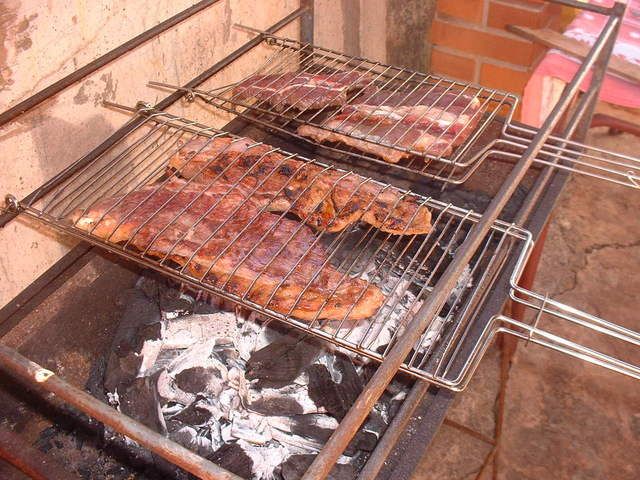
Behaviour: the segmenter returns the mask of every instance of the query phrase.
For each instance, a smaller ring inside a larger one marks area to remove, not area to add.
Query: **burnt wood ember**
[[[427,233],[431,227],[431,213],[414,194],[406,193],[392,186],[384,186],[354,173],[329,169],[282,155],[269,145],[259,144],[248,138],[217,137],[212,139],[198,138],[186,143],[168,163],[169,171],[174,171],[181,177],[218,188],[223,185],[234,185],[234,193],[242,192],[254,202],[273,212],[290,212],[316,229],[332,232],[337,232],[358,221],[367,223],[385,232],[399,234],[412,234]]]
[[[299,480],[314,460],[316,455],[310,454],[306,454],[304,455],[291,455],[282,466],[282,476],[284,480]],[[356,477],[358,473],[357,469],[353,465],[347,464],[342,464],[338,463],[333,468],[331,472],[327,478],[330,480],[350,480]]]
[[[325,407],[328,413],[341,421],[362,391],[364,386],[351,361],[335,355],[333,365],[328,367],[322,364],[313,364],[307,370],[309,377],[309,395],[317,405]]]
[[[311,339],[298,339],[293,336],[293,338],[283,338],[270,344],[259,350],[253,352],[247,364],[247,369],[245,376],[249,381],[256,380],[259,388],[280,388],[290,384],[299,376],[306,367],[314,361],[321,351],[316,342]]]
[[[227,443],[215,452],[208,455],[207,458],[223,468],[243,478],[252,478],[252,473],[253,461],[242,448],[236,443]]]
[[[362,388],[362,381],[351,359],[339,353],[323,350],[318,342],[287,330],[272,322],[265,326],[230,312],[219,312],[203,315],[182,315],[181,304],[173,304],[180,312],[165,311],[171,304],[163,303],[159,322],[147,324],[124,323],[117,336],[130,335],[129,344],[139,346],[138,351],[113,349],[111,357],[135,353],[142,359],[137,368],[124,373],[121,369],[111,374],[117,389],[107,392],[113,405],[148,424],[176,441],[224,467],[247,478],[266,479],[295,478],[299,459],[288,460],[301,454],[313,457],[338,425],[337,419],[321,405],[317,405],[310,395],[312,377],[308,372],[315,367],[321,367],[327,374],[326,382],[328,393],[350,392],[347,396]],[[346,451],[337,470],[341,478],[355,478],[357,468],[376,444],[387,423],[383,418],[389,407],[381,405],[379,414],[377,409]],[[149,288],[149,282],[137,282],[153,297],[157,307],[168,290],[172,296],[183,289],[165,286],[171,282],[160,279],[158,288]],[[275,378],[282,384],[286,377],[290,382],[280,388],[262,387],[261,381]],[[278,372],[278,361],[283,357],[289,357],[290,365]],[[188,304],[195,303],[192,296],[182,291],[179,296]],[[269,374],[270,365],[276,369],[274,376]],[[177,472],[165,478],[180,478]],[[109,361],[109,365],[117,366],[119,362]],[[128,298],[137,299],[129,293]]]
[[[362,280],[344,275],[327,263],[327,253],[310,230],[296,222],[254,209],[241,195],[217,193],[188,185],[176,178],[163,185],[147,186],[123,196],[102,200],[87,210],[75,213],[71,219],[77,227],[115,243],[123,242],[152,257],[172,261],[182,266],[192,275],[226,291],[278,312],[305,320],[326,319],[353,321],[373,316],[384,301],[384,296],[378,288]]]
[[[238,101],[249,101],[256,100],[262,103],[271,105],[276,111],[281,111],[289,107],[299,110],[317,109],[329,106],[340,106],[346,102],[348,93],[359,90],[371,84],[372,80],[365,73],[351,72],[309,73],[296,72],[288,72],[270,75],[259,75],[248,78],[233,88],[233,100]]]
[[[196,394],[197,393],[206,391],[211,382],[212,378],[215,377],[217,372],[213,369],[196,366],[183,370],[175,376],[175,382],[177,387],[187,392]]]
[[[120,383],[116,388],[118,395],[118,404],[120,409],[124,414],[137,419],[142,423],[152,429],[159,432],[166,432],[166,426],[160,408],[160,403],[154,377],[139,377],[128,383]]]

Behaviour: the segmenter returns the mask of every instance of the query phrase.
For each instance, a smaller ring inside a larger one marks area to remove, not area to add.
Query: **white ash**
[[[325,366],[330,374],[333,382],[337,383],[341,383],[342,379],[342,374],[335,366],[336,356],[330,353],[326,352],[319,356],[316,362]]]
[[[209,412],[208,420],[202,425],[177,424],[169,434],[171,438],[205,456],[214,452],[226,442],[236,442],[253,461],[253,478],[268,480],[274,477],[274,471],[292,454],[316,453],[321,446],[317,440],[293,434],[285,417],[262,415],[248,409],[257,400],[283,400],[294,401],[300,406],[302,414],[318,414],[321,418],[317,422],[335,429],[337,421],[326,414],[324,407],[318,407],[310,397],[308,391],[308,374],[302,373],[293,383],[282,388],[259,388],[245,379],[246,363],[253,352],[269,344],[265,325],[260,324],[255,317],[244,318],[232,312],[219,312],[211,314],[188,315],[174,318],[170,315],[163,317],[160,339],[147,339],[138,354],[142,357],[138,376],[157,375],[156,387],[161,400],[161,417],[168,425],[189,408],[197,407],[201,411]],[[183,373],[198,368],[208,372],[202,389],[196,393],[182,389],[176,379]],[[321,354],[319,362],[325,363],[333,376],[340,376],[333,364],[334,354]],[[118,407],[117,391],[109,394],[110,403]],[[346,457],[341,462],[347,462],[350,458]]]
[[[376,269],[375,265],[370,264],[368,270],[361,275],[364,280],[374,280],[387,296],[387,300],[375,317],[371,321],[361,323],[352,328],[343,328],[339,330],[337,336],[353,344],[371,351],[380,351],[380,347],[387,346],[402,335],[408,322],[418,311],[423,303],[411,289],[411,282],[397,275],[391,271],[386,272],[382,279],[375,275]],[[418,353],[423,353],[429,350],[439,339],[446,321],[443,317],[437,316],[421,337]],[[466,290],[473,287],[473,280],[470,266],[466,265],[449,299],[449,304],[456,304]],[[425,291],[431,291],[432,287],[425,287]]]

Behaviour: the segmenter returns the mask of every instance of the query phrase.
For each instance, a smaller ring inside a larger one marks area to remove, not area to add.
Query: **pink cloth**
[[[569,82],[576,72],[580,64],[575,58],[556,50],[550,50],[545,56],[535,70],[527,84],[524,91],[521,120],[526,123],[538,126],[543,77],[550,76]],[[628,0],[626,12],[614,48],[614,55],[640,66],[640,0]],[[640,108],[640,84],[626,80],[614,74],[607,74],[603,83],[599,99],[605,102],[631,108]],[[565,36],[593,45],[606,22],[606,17],[588,12],[580,12],[564,32]],[[613,5],[614,0],[590,0],[590,3],[608,6]],[[581,86],[582,90],[587,90],[591,77],[590,73]]]

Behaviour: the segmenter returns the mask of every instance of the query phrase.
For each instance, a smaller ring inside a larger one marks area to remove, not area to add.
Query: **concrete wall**
[[[259,28],[265,28],[298,7],[298,0],[224,0],[108,65],[40,106],[0,129],[0,196],[11,193],[20,199],[104,139],[130,117],[122,113],[102,107],[103,99],[133,106],[138,100],[157,101],[169,93],[146,86],[148,79],[177,84],[184,83],[249,39],[252,35],[233,26],[236,22]],[[1,0],[0,5],[0,110],[4,110],[154,25],[196,2],[186,0]],[[397,8],[398,2],[390,0],[316,0],[315,42],[327,47],[383,61],[388,57],[388,4]],[[57,235],[50,229],[21,217],[0,231],[0,306],[5,304],[64,254],[75,242],[71,239]],[[257,49],[206,83],[205,88],[227,84],[249,73],[269,53],[264,49]],[[197,104],[180,103],[169,110],[217,126],[225,124],[229,118]],[[294,23],[279,33],[294,38],[298,37],[298,24]],[[432,2],[406,2],[413,10]]]

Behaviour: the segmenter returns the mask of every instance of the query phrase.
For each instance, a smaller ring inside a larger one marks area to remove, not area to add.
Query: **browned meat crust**
[[[304,225],[270,213],[259,213],[259,208],[239,192],[213,188],[205,191],[201,185],[194,186],[175,179],[162,186],[146,186],[123,196],[104,199],[85,211],[77,211],[70,218],[77,227],[113,243],[122,243],[161,261],[172,261],[184,268],[185,272],[214,286],[277,312],[304,320],[325,319],[355,321],[373,316],[386,299],[381,290],[365,281],[342,274],[328,262],[327,252],[317,241],[312,231]]]
[[[201,183],[213,185],[223,183],[236,185],[256,202],[267,206],[268,211],[289,211],[314,228],[334,232],[339,231],[360,220],[388,233],[399,234],[426,234],[431,228],[431,214],[419,197],[390,186],[384,186],[351,172],[343,172],[287,157],[267,145],[258,145],[246,138],[217,137],[211,140],[203,138],[194,139],[182,147],[171,159],[168,166],[180,176]]]

